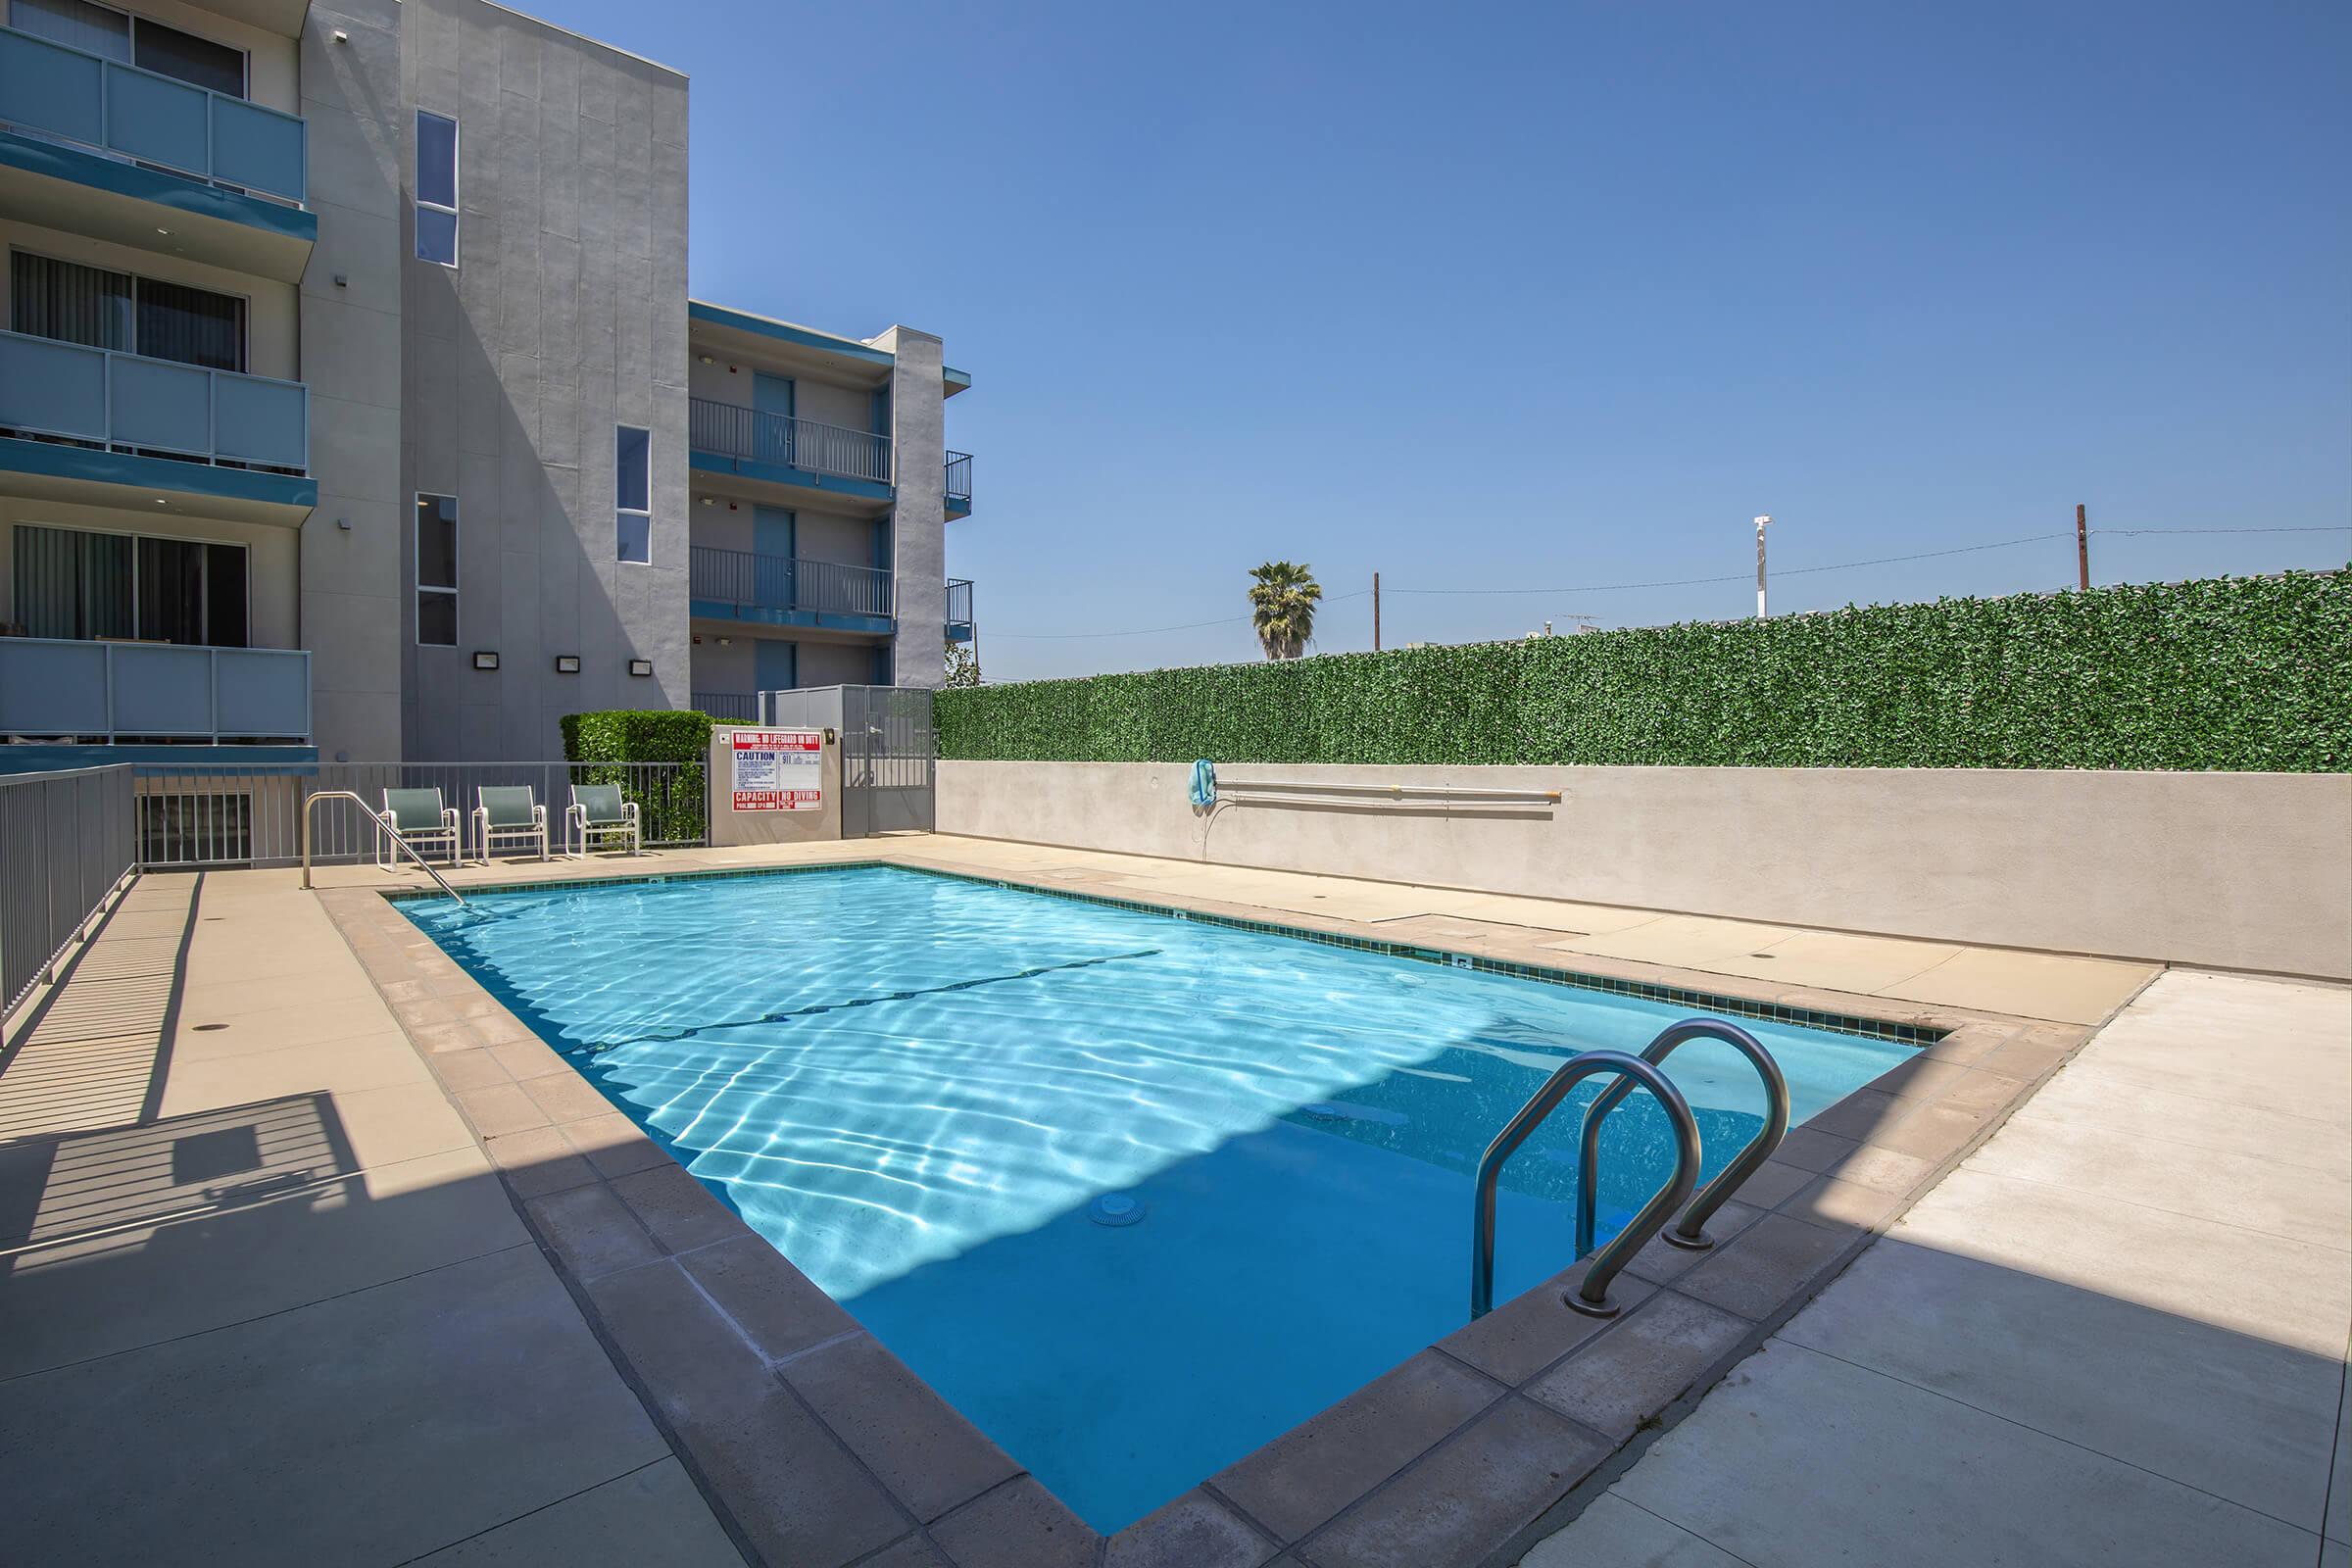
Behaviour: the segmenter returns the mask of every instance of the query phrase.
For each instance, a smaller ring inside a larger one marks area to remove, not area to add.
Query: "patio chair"
[[[507,787],[484,786],[477,789],[477,807],[472,815],[475,846],[480,858],[486,865],[491,858],[493,841],[536,843],[539,860],[549,859],[549,839],[546,808],[536,802],[530,786]]]
[[[398,838],[422,855],[425,846],[442,845],[452,865],[463,858],[463,842],[460,813],[455,808],[445,808],[439,787],[424,788],[387,788],[382,791],[383,809],[375,817],[383,836],[378,842],[378,869],[395,870],[400,860],[390,841]]]
[[[642,854],[641,816],[637,802],[623,801],[619,785],[571,785],[572,802],[565,813],[564,844],[568,855],[576,832],[582,857],[589,852],[591,838],[608,841],[620,838],[626,841],[631,855]]]

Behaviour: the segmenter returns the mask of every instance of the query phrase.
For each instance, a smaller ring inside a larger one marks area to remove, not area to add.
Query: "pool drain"
[[[1088,1207],[1088,1217],[1098,1224],[1109,1227],[1122,1227],[1136,1224],[1145,1217],[1148,1206],[1142,1200],[1127,1194],[1105,1194],[1095,1199]]]

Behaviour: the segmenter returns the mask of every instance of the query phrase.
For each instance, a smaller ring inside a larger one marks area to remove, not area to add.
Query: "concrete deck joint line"
[[[620,1477],[661,1478],[682,1530],[742,1561],[837,1568],[929,1552],[967,1568],[984,1541],[1035,1562],[1151,1562],[1156,1542],[1217,1540],[1230,1557],[1327,1565],[1381,1538],[1422,1542],[1415,1568],[1453,1568],[1520,1549],[1658,1453],[1711,1385],[1868,1256],[1867,1248],[2000,1132],[2013,1110],[2156,972],[2152,967],[2039,957],[2007,993],[1992,966],[1970,972],[1973,1006],[1888,996],[1920,969],[1915,949],[1789,942],[1775,973],[1741,974],[1733,965],[1760,946],[1740,923],[1649,916],[1647,957],[1557,951],[1562,933],[1607,926],[1606,912],[1525,900],[1480,906],[1528,925],[1429,908],[1417,891],[1278,872],[1239,880],[1138,858],[928,837],[760,852],[663,851],[640,860],[466,868],[460,889],[889,864],[1420,957],[1459,952],[1501,973],[1577,978],[1696,1007],[1716,1004],[1905,1031],[1920,1049],[1784,1148],[1719,1215],[1720,1245],[1704,1257],[1639,1255],[1616,1285],[1628,1307],[1604,1325],[1554,1308],[1573,1269],[1431,1348],[1113,1538],[1098,1537],[705,1189],[381,896],[420,882],[361,866],[325,867],[312,896],[286,871],[212,873],[205,897],[227,921],[198,928],[180,984],[209,1010],[237,1007],[242,992],[300,983],[302,1002],[272,1009],[189,1011],[231,1031],[177,1036],[178,1054],[158,1075],[164,1119],[240,1111],[299,1087],[357,1151],[338,1174],[227,1215],[240,1225],[298,1222],[325,1237],[414,1211],[411,1268],[334,1253],[335,1288],[306,1254],[275,1248],[284,1294],[169,1340],[124,1331],[74,1365],[117,1381],[162,1350],[208,1356],[268,1313],[292,1325],[403,1290],[451,1298],[495,1287],[529,1297],[533,1338],[514,1348],[517,1368],[581,1401],[581,1413],[466,1458],[453,1479],[424,1447],[380,1447],[369,1475],[432,1477],[410,1559],[610,1491]],[[395,1347],[367,1364],[401,1376],[369,1398],[460,1398]],[[1441,1543],[1411,1535],[1430,1499],[1459,1495],[1480,1497]],[[353,1560],[324,1518],[287,1524],[311,1560]],[[122,1218],[106,1238],[217,1218],[202,1207]],[[385,1186],[429,1153],[449,1172],[428,1198]],[[53,1410],[61,1464],[74,1463],[75,1419]],[[2058,1022],[1987,1005],[2004,1000],[2086,1015]],[[314,1194],[344,1192],[354,1214],[310,1215]],[[211,1251],[220,1292],[255,1292]],[[150,878],[150,891],[187,900],[193,879]],[[331,1016],[368,1028],[331,1041],[317,1020]],[[232,1477],[212,1487],[226,1508],[253,1482]],[[1631,1389],[1609,1369],[1655,1365]]]

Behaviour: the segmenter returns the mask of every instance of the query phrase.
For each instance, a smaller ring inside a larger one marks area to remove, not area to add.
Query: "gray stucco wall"
[[[402,380],[408,414],[400,442],[398,571],[404,747],[412,760],[561,757],[560,716],[588,709],[684,707],[688,700],[686,356],[686,80],[677,74],[475,0],[406,0],[402,40],[401,184],[395,252],[403,280]],[[455,270],[413,259],[414,110],[420,106],[460,120],[460,265]],[[460,499],[460,644],[419,649],[414,640],[414,492],[453,494]],[[653,431],[653,564],[616,561],[613,477],[614,430],[623,421]],[[500,653],[496,673],[471,668],[474,650]],[[579,654],[581,674],[557,675],[554,659]],[[651,679],[626,674],[632,657],[654,661]]]
[[[893,642],[893,685],[937,688],[944,682],[945,572],[944,398],[941,338],[896,325],[872,341],[895,356],[891,384],[896,465],[892,548],[898,625]]]
[[[400,67],[403,7],[394,0],[340,0],[310,8],[300,41],[300,90],[310,148],[310,203],[319,234],[299,289],[300,372],[310,391],[312,466],[320,494],[300,533],[300,641],[312,654],[315,741],[323,760],[389,760],[402,757],[403,585],[408,571],[400,455],[404,378],[402,153],[409,117]]]
[[[1188,806],[1189,765],[942,761],[937,782],[940,832],[1945,940],[2341,978],[2352,977],[2352,777],[2341,775],[1952,770],[1220,766],[1220,786],[1236,790],[1256,779],[1563,790],[1557,808],[1400,810],[1389,806],[1222,806],[1205,820]]]

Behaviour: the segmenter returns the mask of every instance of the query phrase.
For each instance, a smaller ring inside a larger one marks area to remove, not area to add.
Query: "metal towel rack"
[[[1579,1289],[1565,1298],[1567,1305],[1587,1315],[1609,1318],[1620,1308],[1608,1299],[1607,1287],[1628,1261],[1692,1195],[1701,1158],[1696,1122],[1686,1100],[1658,1068],[1642,1058],[1618,1052],[1594,1051],[1581,1054],[1562,1063],[1495,1137],[1480,1159],[1475,1185],[1470,1317],[1474,1321],[1492,1309],[1496,1188],[1501,1166],[1578,1082],[1598,1073],[1616,1074],[1627,1091],[1634,1083],[1648,1090],[1666,1109],[1676,1138],[1677,1155],[1673,1176],[1593,1259]],[[1579,1171],[1580,1198],[1590,1193],[1591,1166]]]
[[[1680,1046],[1693,1039],[1714,1038],[1733,1045],[1755,1066],[1765,1085],[1767,1107],[1764,1126],[1742,1151],[1685,1209],[1677,1225],[1662,1238],[1671,1246],[1701,1251],[1715,1244],[1704,1233],[1705,1222],[1778,1148],[1788,1126],[1789,1099],[1785,1077],[1769,1052],[1744,1029],[1715,1018],[1694,1018],[1676,1023],[1660,1033],[1642,1054],[1642,1059],[1656,1068]],[[1634,1080],[1629,1077],[1612,1084],[1595,1099],[1583,1123],[1579,1159],[1576,1245],[1580,1256],[1592,1248],[1595,1229],[1598,1141],[1602,1120],[1633,1092]]]

